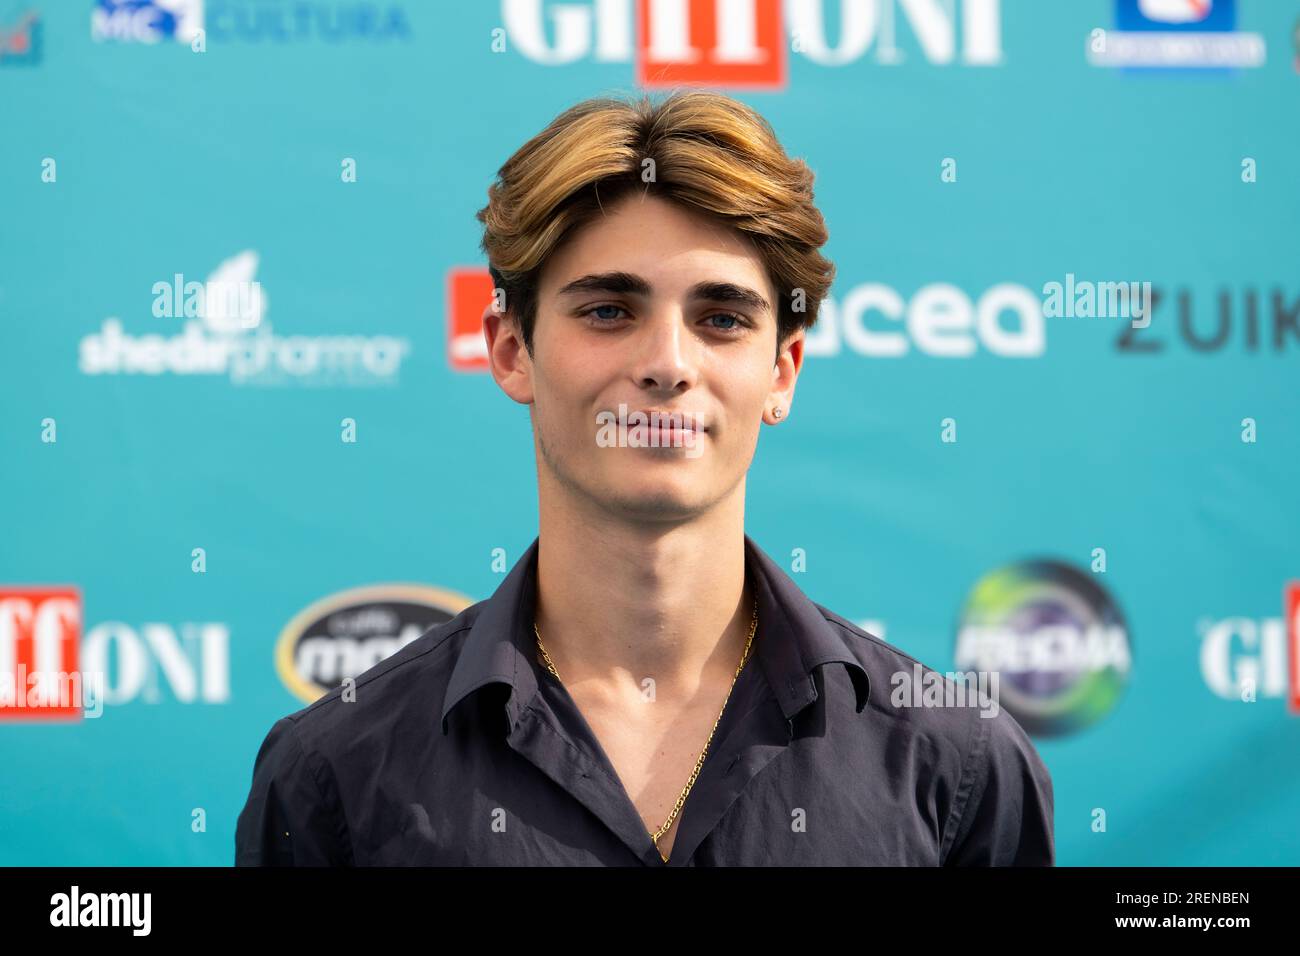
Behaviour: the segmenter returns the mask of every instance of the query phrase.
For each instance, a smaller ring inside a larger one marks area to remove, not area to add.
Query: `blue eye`
[[[601,309],[624,311],[621,306],[610,304],[603,304],[587,309],[584,315],[592,317],[598,322],[608,322],[617,320],[618,316],[596,316],[591,314]]]
[[[723,327],[717,326],[714,327],[724,331],[735,331],[744,326],[744,320],[738,315],[727,313],[720,313],[709,317],[712,319],[729,319],[737,324]]]

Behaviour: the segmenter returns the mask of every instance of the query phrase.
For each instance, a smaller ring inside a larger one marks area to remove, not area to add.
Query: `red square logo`
[[[726,3],[718,0],[639,0],[637,14],[636,78],[639,85],[646,88],[684,86],[717,87],[776,91],[787,86],[786,61],[780,0],[740,0]]]
[[[81,590],[74,586],[0,587],[0,720],[81,720],[83,711],[82,675],[78,671],[82,618]]]
[[[447,303],[447,352],[450,368],[460,372],[479,372],[488,370],[487,348],[482,325],[483,310],[492,301],[494,288],[490,272],[483,267],[456,267],[449,270],[446,283]]]

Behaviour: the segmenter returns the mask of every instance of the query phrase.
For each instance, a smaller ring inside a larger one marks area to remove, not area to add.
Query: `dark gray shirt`
[[[356,679],[353,701],[336,688],[311,705],[275,722],[256,756],[250,793],[236,825],[236,865],[666,865],[603,749],[565,689],[537,660],[534,621],[537,538],[490,598],[435,627]],[[894,674],[915,675],[916,660],[811,600],[746,534],[746,566],[760,603],[751,654],[734,685],[699,776],[679,814],[668,866],[767,865],[1050,865],[1054,862],[1053,793],[1050,775],[1025,732],[1006,710],[982,717],[980,707],[898,705],[891,702]]]

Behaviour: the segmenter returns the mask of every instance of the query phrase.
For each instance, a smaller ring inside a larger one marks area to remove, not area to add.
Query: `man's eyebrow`
[[[567,283],[558,290],[557,295],[597,292],[633,295],[645,297],[651,295],[653,290],[649,282],[635,274],[618,271],[586,275]],[[748,287],[725,281],[703,281],[689,288],[688,295],[691,300],[713,302],[742,304],[758,310],[771,311],[771,306],[765,296]]]

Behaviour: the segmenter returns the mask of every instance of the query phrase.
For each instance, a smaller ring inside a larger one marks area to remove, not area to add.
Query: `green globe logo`
[[[995,570],[977,581],[959,615],[955,656],[958,670],[998,672],[999,700],[1028,733],[1039,736],[1058,736],[1076,732],[1098,721],[1116,705],[1131,671],[1130,637],[1120,609],[1093,576],[1061,562],[1043,559],[1021,562]]]

